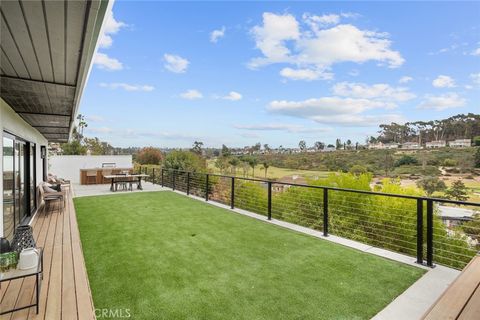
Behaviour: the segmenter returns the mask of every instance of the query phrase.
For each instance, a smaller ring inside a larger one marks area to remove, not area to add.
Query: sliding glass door
[[[15,167],[14,158],[14,141],[11,137],[3,136],[3,155],[2,159],[3,163],[3,234],[7,239],[11,240],[15,226],[15,221],[14,217],[15,215],[14,194],[14,165]]]
[[[35,177],[36,173],[35,162],[35,144],[31,143],[7,133],[3,133],[3,223],[4,227],[3,233],[6,238],[11,239],[14,231],[17,226],[28,221],[29,217],[36,207],[36,184]]]
[[[28,213],[27,208],[27,200],[25,187],[26,177],[25,177],[26,145],[24,141],[15,140],[15,168],[14,173],[15,179],[15,219],[16,225],[20,223],[25,217]]]

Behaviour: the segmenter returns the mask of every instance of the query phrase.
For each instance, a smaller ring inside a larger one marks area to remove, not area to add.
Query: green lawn
[[[360,319],[367,319],[373,316],[420,277],[425,272],[421,269],[408,266],[265,223],[170,192],[165,191],[78,198],[74,199],[90,283],[96,308],[129,309],[133,319]]]

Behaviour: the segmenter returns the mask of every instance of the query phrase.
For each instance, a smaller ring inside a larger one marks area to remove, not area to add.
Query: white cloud
[[[390,109],[396,106],[390,102],[365,99],[360,99],[336,97],[321,97],[298,101],[275,100],[270,102],[267,108],[269,112],[301,118],[310,119],[319,123],[358,126],[368,126],[378,124],[384,121],[389,121],[393,119],[398,122],[402,117],[396,114],[370,115],[363,115],[364,112],[375,109]]]
[[[432,81],[432,85],[435,87],[440,88],[448,88],[455,87],[455,83],[454,79],[449,76],[443,75],[439,75],[437,78]]]
[[[290,50],[285,46],[285,41],[290,40],[296,40],[300,38],[300,29],[299,24],[295,17],[289,14],[281,15],[265,12],[263,15],[263,26],[255,26],[251,31],[255,39],[256,47],[263,53],[265,57],[255,59],[250,62],[250,66],[255,68],[270,63],[289,62],[293,62],[293,60],[290,56]]]
[[[318,32],[320,29],[331,25],[335,25],[339,23],[340,21],[340,15],[334,14],[325,14],[320,16],[316,15],[312,15],[308,13],[303,13],[302,18],[307,25],[309,25],[314,32]]]
[[[230,91],[228,94],[220,98],[222,99],[234,101],[237,101],[242,99],[242,95],[239,93],[234,91]]]
[[[182,73],[186,72],[187,69],[190,62],[188,60],[177,55],[169,54],[164,54],[164,60],[165,62],[164,67],[168,70],[175,73]]]
[[[263,16],[263,23],[251,29],[257,48],[262,52],[263,56],[252,59],[249,63],[249,67],[256,68],[266,65],[278,63],[295,65],[299,70],[329,70],[335,63],[348,62],[363,63],[369,61],[376,61],[391,68],[395,68],[400,66],[405,62],[399,52],[391,49],[391,41],[387,38],[389,34],[367,30],[362,30],[350,24],[339,24],[329,28],[321,29],[319,23],[333,24],[336,20],[335,15],[319,16],[303,15],[307,25],[307,30],[303,31],[298,20],[292,15],[288,14],[278,15],[273,13],[265,12]],[[311,80],[312,76],[307,76],[305,80]]]
[[[180,94],[180,97],[184,99],[191,100],[199,99],[203,98],[203,94],[199,91],[194,89],[190,89]]]
[[[286,78],[293,80],[304,80],[308,81],[320,79],[327,80],[333,79],[333,73],[327,72],[323,70],[301,69],[294,69],[287,67],[280,70],[280,75]]]
[[[377,84],[369,85],[361,83],[356,83],[342,82],[337,84],[332,88],[333,94],[340,96],[356,98],[372,99],[376,99],[380,100],[389,101],[401,102],[411,100],[416,96],[406,88],[402,87],[393,87],[387,84]]]
[[[424,101],[423,100],[417,108],[424,109],[431,109],[439,111],[445,110],[447,109],[463,107],[467,101],[456,93],[451,92],[446,94],[438,95],[426,95]]]
[[[118,60],[114,58],[110,58],[107,54],[103,53],[97,52],[94,58],[94,63],[98,68],[110,71],[114,71],[123,69],[123,64]]]
[[[480,73],[474,73],[470,74],[470,77],[472,81],[475,85],[479,85],[480,87]]]
[[[101,116],[95,115],[89,115],[91,116],[86,116],[86,120],[90,122],[103,122],[104,120],[105,119]]]
[[[217,43],[219,39],[223,38],[225,35],[226,28],[223,25],[221,29],[213,30],[210,34],[210,42],[215,43]]]
[[[107,16],[104,27],[102,36],[100,37],[99,46],[102,48],[109,48],[112,44],[113,42],[112,35],[117,33],[120,29],[127,26],[124,22],[118,21],[115,19],[112,11],[108,11]]]
[[[285,131],[293,133],[302,133],[321,132],[325,132],[331,130],[328,128],[307,128],[303,126],[297,125],[272,123],[274,124],[247,125],[235,125],[234,127],[238,129],[244,130],[257,131]]]
[[[478,48],[474,50],[471,52],[471,55],[476,56],[480,56],[480,48]]]
[[[409,76],[404,76],[400,78],[398,82],[402,84],[409,83],[407,82],[413,81],[413,78]]]
[[[150,85],[139,85],[135,84],[119,83],[100,83],[100,86],[103,87],[113,89],[117,89],[119,88],[128,91],[140,91],[149,92],[154,90],[154,87]]]

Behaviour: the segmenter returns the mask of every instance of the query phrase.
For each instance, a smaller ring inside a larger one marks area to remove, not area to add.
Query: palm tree
[[[236,169],[239,164],[239,162],[240,162],[238,158],[234,157],[229,160],[229,163],[232,168],[233,174],[234,175],[236,175]]]
[[[265,180],[267,177],[267,171],[269,167],[269,164],[267,162],[263,162],[263,166],[265,173]]]
[[[257,158],[253,157],[251,157],[248,161],[249,164],[252,169],[252,176],[255,177],[255,168],[258,163],[258,162]]]

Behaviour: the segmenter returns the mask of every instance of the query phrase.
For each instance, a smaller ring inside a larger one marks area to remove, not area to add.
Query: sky
[[[363,143],[367,136],[376,134],[381,123],[442,119],[459,113],[480,112],[480,2],[223,2],[217,1],[205,2],[123,1],[116,1],[106,20],[90,76],[81,101],[80,111],[87,119],[86,135],[98,137],[116,146],[190,147],[195,140],[204,142],[206,147],[240,147],[260,142],[275,147],[295,147],[304,139],[310,147],[316,140],[332,144],[336,138]]]

